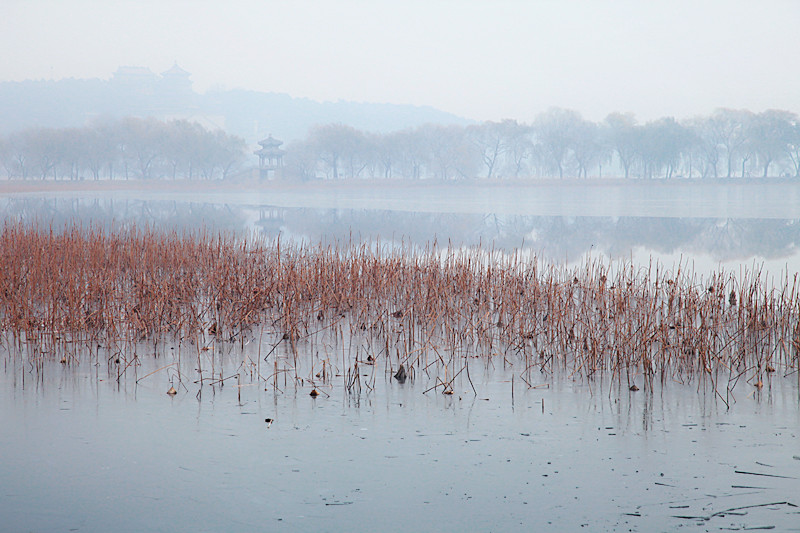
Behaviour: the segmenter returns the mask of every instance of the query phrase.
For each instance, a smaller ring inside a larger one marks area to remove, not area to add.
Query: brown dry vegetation
[[[469,375],[470,360],[501,361],[530,386],[533,371],[590,379],[604,375],[625,386],[670,381],[710,380],[716,391],[729,392],[741,379],[759,387],[768,374],[798,375],[800,344],[800,300],[796,275],[772,286],[760,272],[745,272],[739,279],[719,271],[702,280],[693,272],[652,265],[646,269],[588,261],[578,269],[545,265],[533,257],[482,250],[439,249],[434,244],[421,251],[365,245],[322,248],[194,232],[181,234],[134,228],[110,233],[79,226],[58,230],[6,222],[0,236],[0,331],[8,356],[25,358],[33,367],[51,359],[79,363],[83,354],[105,352],[118,363],[138,343],[187,343],[198,348],[212,342],[242,343],[271,338],[284,345],[289,358],[282,369],[273,355],[274,373],[261,370],[261,360],[268,361],[272,351],[258,353],[257,379],[277,385],[278,375],[327,382],[338,372],[349,390],[362,388],[358,366],[382,361],[389,371],[404,365],[410,376],[423,373],[436,381],[433,388],[449,394],[458,375]],[[305,357],[311,370],[307,377],[297,374]]]

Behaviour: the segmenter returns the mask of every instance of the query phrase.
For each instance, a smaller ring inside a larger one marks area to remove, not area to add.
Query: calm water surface
[[[729,409],[703,386],[671,383],[652,392],[620,390],[607,383],[542,378],[535,389],[516,382],[512,398],[511,373],[495,367],[473,375],[477,394],[462,379],[451,396],[425,391],[431,384],[421,380],[400,384],[378,370],[373,392],[351,395],[336,381],[314,400],[307,382],[276,391],[257,382],[200,387],[192,381],[192,363],[184,361],[184,379],[175,398],[164,393],[176,379],[174,370],[146,374],[175,361],[143,357],[135,376],[117,381],[105,363],[48,364],[40,375],[12,354],[4,351],[0,379],[0,531],[348,531],[352,530],[595,531],[735,530],[773,527],[781,532],[800,529],[800,395],[796,375],[772,377],[761,392],[741,385]],[[116,228],[134,223],[166,228],[258,233],[303,242],[379,242],[391,245],[438,243],[509,250],[522,246],[551,261],[574,264],[590,256],[647,264],[652,256],[665,264],[690,264],[696,271],[762,269],[779,280],[800,270],[800,195],[790,183],[757,196],[746,185],[712,190],[580,189],[569,194],[557,187],[526,190],[437,187],[384,190],[284,190],[181,195],[162,193],[66,193],[0,197],[4,219],[63,224],[73,219]]]
[[[755,266],[776,274],[800,271],[800,184],[787,183],[760,189],[745,185],[677,187],[603,186],[559,187],[466,187],[446,186],[375,188],[284,188],[196,193],[110,192],[83,192],[9,195],[0,198],[0,207],[7,220],[35,221],[60,227],[74,220],[118,228],[132,223],[176,230],[204,228],[241,234],[256,232],[269,239],[280,237],[313,244],[362,242],[391,244],[475,246],[505,250],[524,248],[551,262],[575,264],[591,254],[613,260],[647,264],[652,256],[667,265],[690,262],[699,272]]]
[[[463,381],[452,396],[424,392],[426,383],[398,382],[380,375],[371,394],[349,395],[341,385],[323,388],[326,394],[312,399],[309,386],[265,391],[263,384],[199,388],[189,380],[174,399],[165,393],[171,382],[168,372],[122,383],[88,363],[68,368],[52,363],[38,382],[9,361],[0,377],[0,435],[3,531],[131,531],[398,530],[579,530],[672,530],[683,526],[703,530],[767,526],[786,531],[800,528],[800,509],[781,502],[800,504],[800,414],[796,381],[775,378],[760,394],[743,388],[729,410],[701,387],[673,384],[652,393],[622,391],[599,382],[590,385],[558,380],[530,389],[516,382],[513,401],[507,375],[498,370],[474,380],[477,394]],[[140,377],[166,363],[144,358]]]

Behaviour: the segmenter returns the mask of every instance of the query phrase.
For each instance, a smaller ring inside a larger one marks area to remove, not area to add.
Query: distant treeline
[[[598,123],[584,119],[578,112],[554,107],[526,125],[513,119],[465,126],[430,124],[389,133],[370,133],[339,123],[312,128],[305,139],[287,144],[282,179],[306,180],[321,179],[521,179],[543,177],[707,178],[732,177],[800,177],[800,121],[794,113],[775,109],[757,113],[744,110],[719,109],[709,116],[680,121],[666,117],[639,125],[632,114],[613,113]],[[92,179],[224,179],[245,163],[255,166],[255,158],[243,139],[218,131],[210,132],[198,124],[182,120],[164,122],[154,119],[127,118],[79,128],[34,128],[0,137],[0,162],[9,178]]]
[[[458,179],[462,178],[511,179],[538,177],[587,177],[664,178],[687,177],[695,178],[791,176],[800,177],[800,126],[797,115],[788,111],[772,110],[756,113],[745,110],[718,109],[710,116],[679,122],[672,118],[663,118],[640,125],[631,114],[613,113],[599,124],[585,119],[575,111],[553,108],[538,116],[531,125],[509,120],[465,126],[428,125],[388,134],[370,134],[339,123],[312,129],[307,139],[287,145],[285,176],[299,179],[355,179],[359,178]]]
[[[198,124],[182,120],[165,122],[154,119],[125,118],[115,121],[108,121],[80,128],[34,128],[0,137],[0,162],[8,178],[37,179],[158,179],[214,179],[225,178],[245,160],[248,150],[244,140],[221,131],[208,131]]]

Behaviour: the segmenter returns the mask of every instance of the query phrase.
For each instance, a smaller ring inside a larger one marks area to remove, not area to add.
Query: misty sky
[[[159,73],[177,62],[192,74],[195,90],[241,88],[290,94],[322,101],[342,100],[430,105],[477,121],[510,118],[529,121],[551,105],[576,109],[592,120],[602,119],[609,111],[632,111],[642,120],[665,116],[680,118],[709,113],[716,107],[748,108],[754,111],[775,107],[800,112],[800,0],[580,1],[556,0],[524,1],[430,0],[228,1],[1,0],[0,13],[0,81],[32,79],[108,77],[120,65],[144,65]]]

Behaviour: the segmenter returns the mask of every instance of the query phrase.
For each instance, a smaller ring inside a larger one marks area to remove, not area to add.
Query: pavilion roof
[[[173,76],[188,77],[192,74],[182,68],[175,62],[171,68],[163,72],[161,76]]]
[[[283,144],[283,141],[276,139],[270,134],[268,137],[258,142],[264,149],[271,148],[276,148]]]

